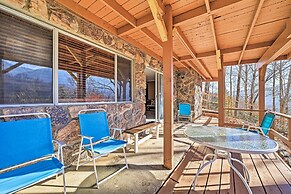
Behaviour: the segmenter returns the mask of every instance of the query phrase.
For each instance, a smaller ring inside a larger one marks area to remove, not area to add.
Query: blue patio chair
[[[80,128],[81,138],[81,143],[79,149],[79,153],[77,165],[76,170],[78,170],[79,166],[83,165],[93,160],[95,177],[96,177],[96,184],[98,189],[100,184],[117,174],[126,168],[127,170],[128,166],[125,151],[125,147],[127,142],[122,140],[122,130],[118,128],[113,128],[113,134],[111,137],[107,118],[105,109],[86,109],[82,110],[78,113]],[[96,166],[95,160],[100,157],[108,155],[110,153],[115,151],[122,147],[125,161],[125,166],[101,181],[99,181]],[[91,158],[80,165],[80,156],[85,151],[89,151]],[[119,131],[120,136],[120,140],[114,139],[116,131]]]
[[[255,131],[265,136],[268,136],[269,131],[273,123],[275,118],[275,114],[274,114],[270,112],[266,112],[262,121],[260,125],[261,126],[255,126],[249,125],[247,129],[249,131]]]
[[[50,115],[46,113],[32,113],[34,114],[6,115],[0,116],[0,154],[1,152],[0,161],[0,193],[12,193],[16,192],[61,173],[63,174],[64,193],[66,193],[65,178],[63,157],[62,150],[63,145],[62,143],[52,139],[52,132]],[[53,143],[58,143],[58,152],[57,157],[54,153],[54,148]]]
[[[179,105],[178,114],[178,123],[180,119],[179,118],[186,118],[190,120],[191,123],[192,121],[192,117],[193,111],[191,111],[191,105],[187,103],[180,103]]]

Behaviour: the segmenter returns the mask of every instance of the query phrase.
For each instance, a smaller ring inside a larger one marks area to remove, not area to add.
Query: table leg
[[[197,179],[200,173],[206,166],[211,164],[212,163],[217,159],[217,155],[216,154],[212,154],[213,156],[212,160],[207,161],[209,162],[204,163],[204,158],[203,160],[203,164],[198,170],[195,176],[195,178],[193,184],[193,190],[195,190],[196,186]],[[210,155],[209,153],[208,155]]]
[[[250,182],[250,175],[248,170],[244,163],[239,160],[234,158],[230,158],[231,160],[237,162],[243,166],[243,170],[246,177],[246,180],[249,185]]]
[[[134,136],[134,152],[137,153],[138,151],[138,133],[135,133]]]
[[[227,155],[227,159],[230,166],[233,170],[239,177],[242,181],[248,191],[249,194],[252,194],[252,192],[246,180],[238,170],[233,166],[232,161],[232,160],[237,161],[238,161],[238,160],[231,158],[231,154],[229,152]],[[246,167],[243,163],[243,167],[246,168]],[[242,164],[241,162],[238,163]]]

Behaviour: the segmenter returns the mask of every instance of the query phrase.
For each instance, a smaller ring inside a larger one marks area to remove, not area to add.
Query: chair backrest
[[[30,119],[13,120],[0,122],[0,154],[1,152],[0,161],[0,169],[3,169],[17,165],[50,155],[54,154],[54,149],[52,141],[52,133],[51,122],[50,118],[34,118]],[[1,116],[1,118],[10,116]],[[15,116],[20,116],[18,115],[12,115]],[[47,115],[46,113],[43,114]]]
[[[268,135],[269,130],[271,127],[275,118],[275,114],[268,112],[264,115],[264,116],[263,120],[260,126],[262,129],[264,134],[267,135]]]
[[[191,114],[191,105],[187,103],[180,103],[179,106],[179,115],[190,116]]]
[[[94,112],[87,112],[81,113],[81,111],[80,110],[79,117],[80,131],[81,135],[92,137],[93,137],[92,142],[95,142],[110,136],[110,134],[107,117],[105,110],[101,109],[96,109],[96,111]],[[89,144],[90,142],[89,140],[85,139],[84,138],[83,143],[84,144]],[[90,109],[89,109],[85,111],[90,111]]]

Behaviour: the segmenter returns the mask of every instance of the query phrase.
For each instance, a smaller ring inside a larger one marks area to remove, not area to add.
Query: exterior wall
[[[74,14],[51,0],[1,0],[0,3],[16,10],[30,16],[73,34],[77,35],[104,47],[133,59],[134,70],[133,91],[133,103],[112,103],[80,105],[74,105],[74,104],[66,106],[62,105],[42,106],[37,106],[29,107],[25,106],[0,108],[0,114],[30,113],[33,112],[46,112],[50,114],[52,118],[53,132],[55,138],[68,144],[65,151],[65,160],[68,165],[77,158],[72,156],[78,148],[80,140],[78,136],[79,132],[79,128],[77,118],[77,114],[79,110],[89,108],[103,108],[107,111],[110,127],[117,127],[125,129],[145,122],[145,106],[146,84],[145,68],[147,67],[162,72],[162,65],[156,60],[135,47],[120,39],[91,23]]]
[[[120,103],[80,105],[65,105],[37,106],[29,107],[25,106],[0,108],[0,114],[30,113],[33,112],[46,112],[50,114],[52,119],[54,139],[55,138],[68,144],[65,151],[65,162],[69,164],[76,159],[76,156],[71,156],[77,151],[80,140],[78,137],[79,129],[77,118],[77,114],[79,110],[89,108],[103,108],[107,111],[110,127],[129,128],[145,122],[145,107],[146,83],[145,68],[147,67],[162,72],[162,64],[150,56],[133,46],[113,35],[95,25],[72,13],[52,0],[0,0],[0,3],[12,8],[18,11],[50,24],[58,28],[79,36],[95,43],[122,54],[133,59],[134,70],[133,91],[133,103]],[[188,102],[192,104],[195,111],[195,117],[201,114],[201,103],[198,99],[202,99],[201,94],[201,78],[195,72],[187,73],[184,71],[175,71],[174,79],[175,84],[174,87],[175,91],[174,98],[175,116],[177,111],[177,103],[182,102]]]
[[[174,73],[176,73],[176,102],[175,100],[176,105],[176,109],[178,108],[178,104],[181,103],[187,103],[191,104],[191,107],[194,112],[193,118],[196,118],[202,115],[202,82],[201,78],[195,71],[191,70],[187,70],[183,69],[184,70],[178,70]],[[175,110],[175,115],[177,119],[177,110]]]

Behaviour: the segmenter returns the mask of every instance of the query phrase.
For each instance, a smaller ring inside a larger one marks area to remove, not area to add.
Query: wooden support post
[[[168,169],[173,169],[173,153],[174,155],[173,148],[173,39],[172,32],[173,24],[172,13],[172,9],[170,5],[167,5],[165,8],[166,12],[164,16],[164,19],[166,26],[168,34],[167,35],[167,41],[163,42],[163,65],[164,87],[164,166]]]
[[[218,125],[220,126],[224,126],[225,110],[224,111],[225,97],[225,68],[222,62],[222,68],[218,70]]]
[[[259,69],[259,123],[261,123],[263,119],[265,111],[265,78],[266,66],[263,66],[263,67]]]

